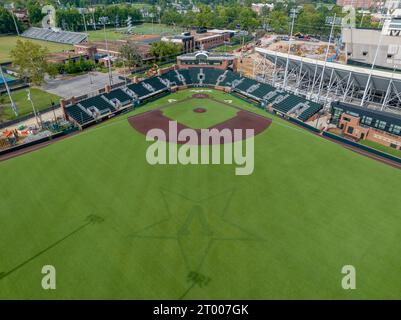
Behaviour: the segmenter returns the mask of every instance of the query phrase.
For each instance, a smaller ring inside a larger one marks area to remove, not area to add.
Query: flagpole
[[[27,89],[28,97],[28,101],[30,101],[33,111],[36,121],[38,125],[39,128],[41,126],[39,122],[37,113],[31,96],[31,92],[30,89]]]
[[[17,107],[11,95],[11,93],[7,82],[4,75],[1,65],[0,66],[0,71],[5,87],[11,103],[12,107],[13,110],[16,117],[18,117],[18,112]]]

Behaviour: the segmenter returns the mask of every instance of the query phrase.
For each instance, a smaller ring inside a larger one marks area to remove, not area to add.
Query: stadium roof
[[[347,78],[351,76],[360,88],[365,88],[367,84],[368,79],[371,69],[356,66],[346,65],[330,62],[326,62],[326,67],[324,61],[299,56],[291,54],[289,56],[289,66],[299,67],[302,62],[302,68],[308,68],[314,73],[316,69],[316,74],[321,74],[324,67],[324,77],[329,80],[332,69],[341,78]],[[399,73],[373,69],[372,71],[371,84],[375,90],[385,92],[391,80],[396,88],[401,92],[401,74]],[[269,60],[273,62],[277,61],[277,65],[286,66],[287,54],[262,48],[255,48],[256,51],[264,56]]]
[[[180,60],[196,60],[200,58],[198,57],[203,57],[207,59],[208,60],[218,60],[216,61],[225,60],[234,60],[235,56],[231,54],[226,53],[210,52],[202,50],[196,52],[184,54],[177,57]]]
[[[77,44],[87,40],[89,34],[74,32],[66,31],[50,29],[42,28],[32,27],[27,30],[20,35],[23,37],[41,40],[48,41],[65,44]]]

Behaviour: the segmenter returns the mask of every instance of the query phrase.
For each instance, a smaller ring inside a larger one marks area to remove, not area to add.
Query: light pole
[[[109,75],[109,83],[111,87],[113,83],[111,61],[110,53],[108,45],[106,30],[106,23],[108,19],[107,17],[100,17],[100,22],[103,23],[104,29],[104,36],[106,48],[107,54],[107,60]]]
[[[295,9],[291,9],[291,11],[290,16],[292,17],[291,32],[290,30],[289,44],[288,48],[286,64],[284,77],[283,86],[284,90],[286,88],[287,82],[288,71],[289,63],[289,58],[291,47],[292,38],[293,32],[294,23],[297,12],[297,10]]]
[[[335,13],[333,19],[331,22],[331,29],[330,33],[329,40],[326,51],[324,63],[322,71],[321,78],[318,91],[317,100],[320,101],[320,94],[322,87],[324,79],[324,75],[326,67],[328,56],[329,51],[330,49],[331,39],[333,35],[333,31],[335,23],[336,18],[336,14]]]
[[[32,98],[30,89],[25,90],[27,91],[27,97],[28,101],[30,101],[33,111],[36,121],[38,125],[39,128],[41,126],[39,120],[39,118],[34,105]]]

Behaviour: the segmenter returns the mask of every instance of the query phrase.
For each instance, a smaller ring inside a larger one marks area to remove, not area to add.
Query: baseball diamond
[[[208,88],[207,97],[197,98],[190,89],[178,90],[112,119],[38,150],[3,161],[0,167],[2,194],[0,215],[3,227],[0,236],[0,298],[57,298],[211,299],[312,298],[354,298],[399,297],[399,273],[387,266],[401,264],[397,246],[391,245],[398,240],[398,224],[401,200],[397,193],[401,185],[401,171],[341,147],[263,110],[232,94]],[[260,132],[255,136],[254,174],[242,177],[234,175],[231,165],[214,165],[190,166],[180,165],[150,166],[145,159],[146,150],[150,143],[145,140],[145,131],[150,128],[164,128],[165,118],[176,120],[181,127],[198,128],[252,127]],[[358,290],[346,291],[340,287],[341,269],[346,263],[361,267]],[[54,265],[58,275],[57,290],[47,291],[40,288],[41,267],[48,264]],[[201,114],[192,112],[198,106],[208,111]]]

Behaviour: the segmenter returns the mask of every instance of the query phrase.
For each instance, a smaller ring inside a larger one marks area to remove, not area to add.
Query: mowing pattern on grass
[[[169,99],[183,100],[193,94],[189,90],[171,94],[134,111],[42,149],[0,163],[1,189],[0,214],[0,272],[4,272],[0,284],[0,299],[20,298],[39,299],[95,298],[132,299],[218,299],[319,298],[323,299],[400,298],[401,262],[398,245],[401,239],[400,217],[401,207],[401,171],[355,153],[307,132],[275,116],[268,130],[255,137],[255,172],[249,176],[234,176],[232,165],[172,165],[150,166],[146,161],[146,151],[150,144],[129,125],[127,118],[168,104]],[[343,290],[341,286],[341,268],[348,263],[356,267],[357,290]],[[57,270],[57,290],[41,289],[42,266],[51,264]],[[232,104],[265,117],[265,112],[225,93],[213,91],[209,94],[219,100],[230,99]],[[193,117],[203,116],[190,111]]]

